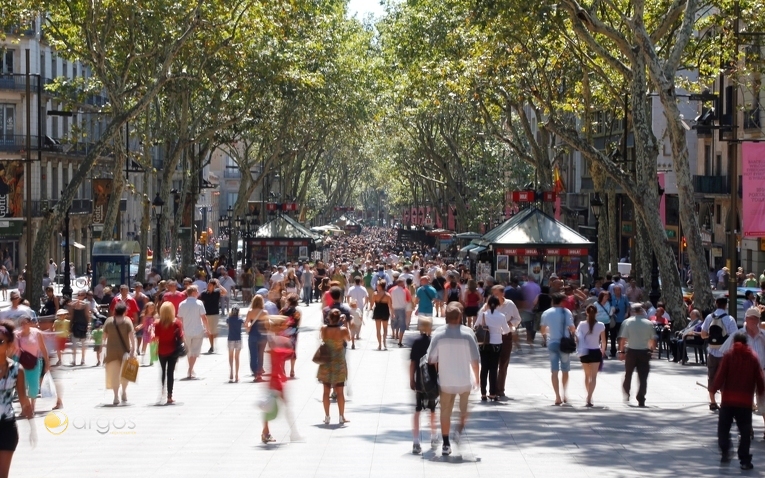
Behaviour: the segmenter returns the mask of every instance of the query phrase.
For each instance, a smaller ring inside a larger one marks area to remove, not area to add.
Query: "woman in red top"
[[[160,308],[159,321],[154,327],[154,336],[158,343],[158,354],[162,372],[161,377],[163,392],[163,396],[165,389],[165,380],[167,376],[167,399],[166,404],[174,404],[173,395],[174,373],[178,357],[176,354],[176,345],[178,338],[183,339],[183,326],[181,321],[176,318],[174,305],[170,302],[164,302]]]
[[[468,327],[472,328],[480,308],[481,295],[477,292],[477,284],[475,280],[472,279],[468,281],[467,290],[465,297],[465,306],[464,313]]]
[[[287,420],[292,429],[291,434],[291,441],[296,441],[300,438],[294,426],[294,420],[288,407],[284,390],[284,384],[287,380],[287,376],[285,372],[285,362],[294,355],[294,351],[292,342],[289,337],[284,336],[285,331],[290,324],[288,317],[282,316],[270,316],[268,319],[270,332],[268,337],[269,351],[271,358],[271,375],[268,383],[269,387],[269,393],[273,394],[274,399],[280,399],[284,405],[284,409],[287,416]],[[264,413],[264,422],[261,437],[262,443],[267,444],[275,441],[269,430],[269,424],[266,413]]]

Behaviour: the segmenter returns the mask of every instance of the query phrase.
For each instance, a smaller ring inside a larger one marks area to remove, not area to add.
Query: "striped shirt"
[[[738,334],[744,335],[747,340],[747,344],[757,356],[759,360],[761,368],[765,369],[765,330],[758,329],[758,333],[755,337],[751,337],[746,331],[744,326],[735,333],[730,335],[719,349],[719,351],[723,354],[727,353],[733,346],[733,337]]]

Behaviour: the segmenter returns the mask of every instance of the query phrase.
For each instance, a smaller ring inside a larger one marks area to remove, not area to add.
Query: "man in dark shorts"
[[[416,394],[416,405],[413,424],[413,454],[420,454],[422,450],[420,445],[419,434],[420,412],[426,408],[430,410],[431,447],[436,449],[440,441],[437,432],[435,410],[437,399],[429,399],[423,391],[419,390],[420,378],[420,360],[425,356],[430,345],[430,336],[432,329],[432,318],[423,316],[418,319],[418,326],[420,330],[420,337],[414,341],[410,354],[410,387]],[[436,374],[435,366],[429,365],[432,375]]]

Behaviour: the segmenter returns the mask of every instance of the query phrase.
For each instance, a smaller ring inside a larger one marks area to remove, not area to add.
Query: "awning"
[[[469,251],[469,255],[474,258],[477,258],[478,255],[487,250],[487,248],[483,246],[479,246],[474,248]]]
[[[74,241],[73,240],[72,244],[75,248],[80,249],[85,249],[86,247],[86,246],[78,242]]]
[[[472,243],[460,249],[458,256],[461,259],[467,256],[468,252],[479,246],[476,244],[472,244]]]

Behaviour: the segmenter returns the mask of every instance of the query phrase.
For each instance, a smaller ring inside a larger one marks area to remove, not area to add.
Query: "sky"
[[[376,17],[380,17],[384,12],[383,8],[380,4],[380,0],[350,0],[348,6],[348,12],[351,17],[357,14],[359,19],[363,19],[370,13],[374,14]]]

